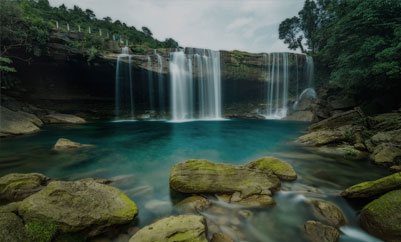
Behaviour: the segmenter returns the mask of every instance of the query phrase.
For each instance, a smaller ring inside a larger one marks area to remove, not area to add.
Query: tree
[[[150,30],[150,29],[144,26],[142,28],[142,32],[147,36],[151,37],[153,34]]]
[[[92,10],[88,9],[86,9],[85,12],[88,19],[92,20],[96,18],[96,16]]]
[[[112,19],[111,18],[107,16],[108,17],[103,18],[104,21],[108,23],[112,23]]]
[[[285,44],[288,44],[288,48],[294,50],[300,48],[302,53],[306,53],[302,43],[304,37],[301,33],[300,23],[300,19],[295,16],[291,18],[288,18],[281,23],[280,22],[279,29],[279,38],[283,40]]]

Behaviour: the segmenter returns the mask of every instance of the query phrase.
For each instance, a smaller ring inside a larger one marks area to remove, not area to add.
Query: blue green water
[[[276,207],[256,210],[251,218],[234,225],[251,241],[304,241],[300,235],[303,223],[308,219],[313,218],[307,203],[307,198],[323,198],[334,202],[343,209],[349,222],[341,241],[366,241],[365,234],[358,229],[357,220],[357,211],[337,194],[346,187],[365,180],[375,179],[386,173],[364,161],[358,162],[318,155],[292,143],[294,139],[303,133],[308,124],[296,122],[267,120],[230,120],[228,121],[176,123],[162,122],[100,122],[81,125],[57,125],[45,126],[39,134],[2,139],[0,145],[0,175],[12,172],[39,172],[53,178],[71,180],[89,177],[115,179],[114,185],[125,191],[139,206],[139,225],[143,226],[160,217],[170,215],[172,208],[172,199],[168,184],[169,170],[174,163],[189,159],[199,158],[235,164],[242,164],[262,156],[271,155],[281,158],[291,163],[299,175],[297,182],[283,184],[282,191],[275,195]],[[77,142],[94,145],[94,147],[71,151],[56,152],[51,148],[60,137],[67,138]],[[229,234],[233,226],[220,224],[220,228]],[[368,241],[375,241],[372,237],[368,237]]]

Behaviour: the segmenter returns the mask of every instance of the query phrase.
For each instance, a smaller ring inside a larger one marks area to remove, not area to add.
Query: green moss
[[[401,172],[400,172],[378,179],[378,180],[363,182],[359,184],[350,187],[345,190],[342,194],[343,196],[351,198],[363,198],[370,197],[382,194],[389,191],[401,188]]]
[[[256,170],[271,172],[280,178],[286,180],[294,180],[298,177],[295,171],[291,165],[286,162],[285,162],[273,157],[264,157],[257,160],[251,162],[246,166],[252,169],[258,169]]]
[[[31,221],[27,223],[25,225],[28,236],[32,241],[37,242],[48,242],[52,241],[58,230],[58,226],[55,223],[46,221],[42,221],[36,220],[38,221]]]
[[[137,215],[138,211],[137,207],[134,201],[131,200],[127,195],[122,192],[119,194],[119,198],[125,203],[129,206],[129,208],[125,207],[124,208],[117,211],[116,212],[116,216],[119,217],[123,217],[132,219]]]

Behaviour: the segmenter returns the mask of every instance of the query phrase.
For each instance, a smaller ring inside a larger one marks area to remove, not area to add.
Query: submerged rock
[[[305,234],[308,240],[312,242],[335,242],[339,241],[340,234],[338,230],[335,228],[331,226],[325,225],[319,222],[315,221],[307,221],[304,226],[304,228]]]
[[[49,180],[46,176],[38,173],[30,173],[26,174],[18,173],[11,173],[0,178],[0,201],[5,202],[9,202],[20,201],[44,188]]]
[[[259,171],[252,170],[246,167],[211,162],[206,160],[188,160],[174,165],[171,171],[169,180],[171,188],[176,191],[184,193],[191,193],[200,194],[204,193],[211,194],[231,194],[238,192],[240,197],[243,198],[257,194],[269,194],[273,191],[277,190],[280,186],[280,181],[275,175],[263,173]]]
[[[288,163],[286,162],[273,157],[264,157],[259,159],[258,159],[247,164],[246,167],[264,172],[272,173],[277,176],[281,179],[283,180],[292,181],[297,179],[297,175],[295,171],[292,166]]]
[[[20,111],[13,111],[1,106],[0,107],[0,137],[4,136],[15,135],[29,134],[34,133],[40,131],[39,127],[43,124],[41,120],[32,114]]]
[[[328,225],[332,226],[337,227],[337,228],[346,224],[346,220],[345,217],[340,208],[339,208],[334,204],[330,202],[322,200],[312,200],[311,203],[313,207],[313,211],[315,216],[322,222]]]
[[[45,223],[50,223],[63,233],[75,232],[84,230],[89,236],[93,236],[102,232],[111,226],[128,223],[133,220],[137,213],[137,208],[134,202],[118,189],[113,187],[95,182],[92,178],[84,180],[72,182],[56,181],[50,182],[45,188],[22,201],[19,205],[18,210],[18,214],[28,223],[40,224]]]
[[[201,211],[209,207],[210,205],[210,203],[208,199],[204,197],[194,195],[196,196],[193,196],[186,198],[175,205],[175,209],[176,208],[179,210],[184,212],[195,213],[199,211]]]
[[[364,182],[350,187],[341,193],[342,196],[349,198],[366,198],[375,196],[386,193],[386,192],[398,189],[401,189],[401,172],[399,172],[394,174],[381,178],[377,180]]]
[[[374,148],[374,150],[371,156],[371,158],[376,164],[386,166],[390,166],[394,164],[398,163],[398,161],[401,161],[401,148],[398,147],[390,143],[382,143]]]
[[[178,216],[173,216],[169,217],[159,220],[154,223],[147,226],[138,231],[128,242],[146,242],[165,241],[172,242],[176,241],[185,242],[207,242],[206,235],[206,224],[205,220],[202,216],[192,215],[182,215]]]
[[[373,201],[364,207],[361,212],[360,219],[361,225],[370,233],[386,241],[395,242],[400,242],[401,240],[401,190],[396,190],[387,193],[379,198]]]
[[[83,144],[69,140],[70,139],[60,138],[59,138],[53,148],[54,150],[58,150],[58,151],[62,150],[73,149],[80,148],[91,147],[94,145],[87,144]]]
[[[66,123],[73,124],[81,124],[86,123],[85,119],[82,118],[74,115],[69,114],[65,114],[55,113],[54,114],[50,114],[43,117],[42,119],[43,119],[45,123],[56,124]]]
[[[0,241],[9,242],[25,242],[30,241],[27,234],[26,230],[22,221],[16,214],[12,213],[0,213]]]

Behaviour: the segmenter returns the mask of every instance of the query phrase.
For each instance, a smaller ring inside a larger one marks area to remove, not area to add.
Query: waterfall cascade
[[[154,54],[155,54],[157,58],[158,70],[158,101],[159,109],[161,114],[165,114],[165,105],[166,107],[165,100],[165,87],[163,75],[163,60],[160,54],[159,55],[155,49]]]
[[[221,83],[220,54],[218,51],[191,49],[187,55],[183,50],[171,53],[170,63],[171,95],[171,107],[173,121],[182,121],[196,119],[221,119]]]
[[[313,57],[307,55],[306,58],[306,66],[305,64],[306,71],[305,71],[307,83],[308,83],[308,88],[312,88],[313,87],[314,75],[314,64]]]
[[[288,53],[272,53],[267,55],[267,64],[268,68],[267,81],[269,82],[267,86],[267,102],[266,119],[279,119],[284,118],[287,114],[288,97],[289,77],[289,71]]]
[[[122,53],[118,55],[117,60],[116,66],[115,89],[115,115],[116,119],[134,119],[134,101],[133,90],[132,61],[132,57],[129,53],[128,47],[122,48]]]
[[[150,56],[147,56],[147,74],[148,72],[147,79],[147,83],[149,103],[149,109],[153,111],[155,110],[154,103],[154,89],[153,72],[151,71],[152,69],[152,61]]]

